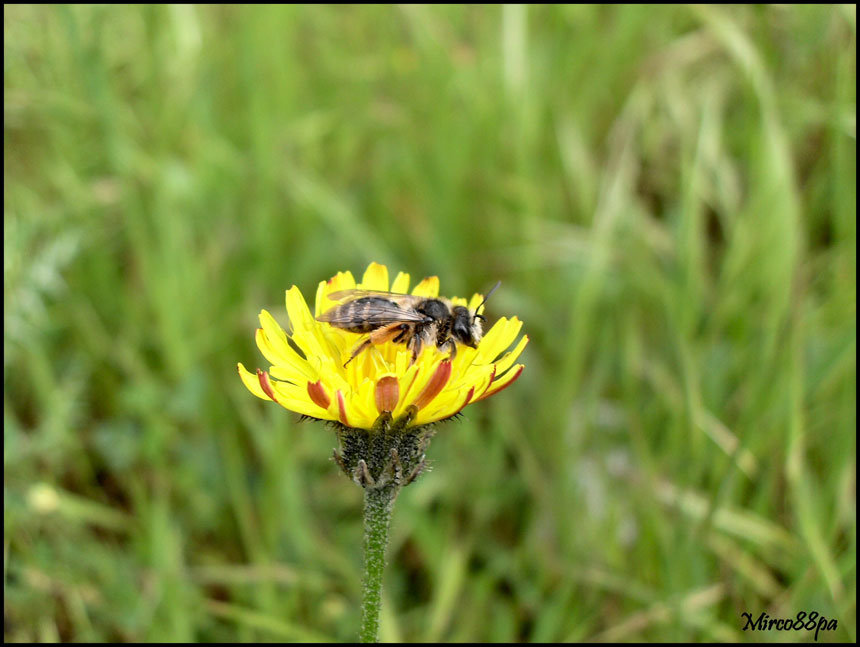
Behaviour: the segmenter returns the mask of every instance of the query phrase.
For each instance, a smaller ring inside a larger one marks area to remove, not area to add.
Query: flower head
[[[485,334],[476,348],[459,346],[453,359],[433,346],[425,347],[412,363],[412,354],[405,344],[389,342],[374,345],[348,362],[362,336],[319,321],[314,318],[338,304],[328,297],[335,292],[352,289],[409,293],[410,276],[401,272],[390,284],[387,266],[371,263],[358,284],[350,272],[342,272],[318,285],[314,315],[309,309],[299,289],[294,286],[286,292],[286,307],[290,322],[290,332],[286,333],[265,309],[259,315],[261,326],[256,333],[256,343],[271,365],[268,371],[257,369],[255,376],[238,363],[239,375],[248,389],[259,398],[273,401],[290,410],[313,418],[335,421],[349,428],[370,430],[380,415],[387,414],[396,419],[409,412],[407,427],[426,425],[455,415],[467,405],[499,392],[515,380],[524,367],[514,363],[529,340],[524,335],[512,350],[505,352],[517,338],[522,324],[517,318],[501,318]],[[438,277],[428,277],[416,285],[410,294],[437,298],[439,291]],[[483,302],[483,296],[475,293],[470,300],[454,297],[451,302],[474,310]]]

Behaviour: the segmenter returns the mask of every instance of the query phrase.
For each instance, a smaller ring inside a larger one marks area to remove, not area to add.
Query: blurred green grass
[[[809,632],[743,633],[742,611],[782,618],[814,610],[840,623],[828,640],[856,638],[856,16],[854,7],[334,6],[4,6],[4,624],[6,641],[352,640],[357,630],[361,559],[361,492],[330,463],[333,433],[249,396],[235,374],[236,361],[262,366],[252,335],[262,306],[286,323],[282,292],[294,283],[311,297],[318,281],[346,268],[358,274],[371,259],[419,276],[438,274],[446,294],[464,294],[504,281],[489,307],[490,318],[517,313],[531,338],[522,378],[502,396],[469,408],[466,421],[442,426],[429,451],[435,469],[401,494],[395,510],[382,621],[383,641],[810,640]]]

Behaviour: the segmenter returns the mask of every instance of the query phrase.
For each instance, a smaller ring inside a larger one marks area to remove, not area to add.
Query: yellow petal
[[[521,375],[524,366],[520,364],[515,366],[499,379],[493,382],[488,390],[484,394],[477,398],[477,400],[481,400],[493,395],[507,387]]]
[[[356,282],[350,270],[345,272],[338,272],[330,281],[330,292],[332,292],[356,288]]]
[[[515,317],[509,320],[502,318],[498,321],[484,337],[480,343],[478,349],[478,354],[476,358],[476,363],[489,363],[496,359],[514,340],[522,326],[522,322]]]
[[[315,380],[317,373],[310,364],[290,348],[295,359],[286,359],[274,349],[269,335],[262,329],[257,329],[255,338],[258,347],[263,355],[278,372],[277,378],[293,381]]]
[[[322,281],[318,286],[315,303],[315,316],[318,316],[324,312],[336,306],[338,302],[328,299],[329,294],[340,291],[353,289],[357,286],[351,272],[347,271],[345,272],[339,272],[327,281]]]
[[[326,393],[330,398],[328,407],[324,408],[315,400],[308,387],[310,383],[304,382],[299,384],[270,380],[270,387],[273,391],[278,403],[293,411],[316,418],[331,420],[336,418],[337,407],[331,401],[333,397],[333,391],[324,386]],[[304,403],[299,406],[295,403]]]
[[[277,340],[281,342],[285,345],[287,339],[286,334],[281,326],[267,310],[263,309],[258,316],[261,326],[273,342]],[[286,352],[285,356],[289,354]]]
[[[286,307],[292,330],[292,338],[307,358],[327,356],[335,351],[322,333],[321,326],[326,324],[321,324],[312,317],[304,298],[297,287],[293,286],[286,294]]]
[[[318,405],[311,401],[306,392],[304,393],[304,397],[295,397],[295,392],[288,387],[292,386],[279,382],[272,382],[272,387],[279,404],[285,408],[300,414],[316,418],[329,420],[334,419],[328,411],[322,409]]]
[[[412,291],[412,294],[416,296],[428,297],[433,298],[438,297],[439,291],[439,278],[436,276],[432,276],[423,279]]]
[[[422,352],[415,364],[407,370],[405,377],[401,382],[401,395],[398,410],[404,409],[422,396],[427,385],[436,375],[440,365],[445,358],[442,354],[435,353],[435,349],[430,349],[433,353]]]
[[[365,271],[360,288],[370,290],[385,291],[389,291],[389,282],[387,266],[374,262],[372,262]]]
[[[433,407],[420,411],[413,422],[416,425],[425,424],[453,416],[463,408],[467,403],[473,399],[475,391],[473,387],[463,392],[450,392],[444,396],[439,396]]]
[[[461,391],[468,388],[473,385],[476,385],[476,393],[480,394],[484,392],[487,386],[495,374],[502,373],[493,364],[483,365],[472,365],[466,371],[460,370],[458,373],[455,363],[454,373],[446,391]]]
[[[529,340],[528,335],[524,335],[515,348],[507,353],[495,364],[496,368],[496,372],[500,375],[509,369],[519,356]]]
[[[257,376],[246,370],[242,363],[238,363],[237,367],[240,378],[246,387],[251,393],[260,398],[271,402],[271,398],[265,394],[261,387]]]
[[[403,372],[398,371],[399,374],[403,376],[400,381],[400,398],[398,406],[394,410],[393,415],[396,418],[403,414],[406,408],[415,398],[426,381],[433,374],[425,369],[425,363],[419,360],[413,365],[409,367]],[[406,365],[411,358],[411,353],[408,354]],[[427,375],[423,377],[422,376],[426,371]]]
[[[463,345],[457,345],[457,354],[453,361],[454,369],[454,373],[457,375],[466,375],[474,368],[476,368],[483,365],[476,365],[475,361],[474,361],[477,354],[477,350]]]
[[[320,281],[317,288],[315,301],[314,314],[315,319],[329,308],[323,304],[327,303],[326,297],[328,282],[324,281]]]
[[[278,359],[278,361],[269,360],[274,364],[299,364],[306,365],[306,360],[299,355],[289,344],[285,333],[281,327],[268,311],[262,310],[259,316],[260,323],[272,351]]]
[[[390,292],[407,294],[408,292],[410,281],[410,275],[401,271],[397,275],[391,286]]]
[[[317,315],[337,305],[336,301],[329,300],[327,296],[332,293],[356,288],[356,283],[350,271],[345,272],[339,272],[329,280],[323,283],[323,297],[321,301],[318,288],[317,301],[316,305]]]
[[[333,391],[339,389],[346,390],[351,388],[348,381],[346,379],[345,372],[342,365],[345,360],[337,359],[337,361],[331,357],[321,357],[318,369],[318,375],[322,378],[325,385]]]
[[[452,370],[452,365],[450,361],[445,361],[440,362],[430,378],[414,400],[413,404],[420,410],[432,403],[442,392],[450,378]]]
[[[302,295],[300,290],[296,286],[292,286],[286,293],[286,306],[291,328],[294,333],[309,330],[314,326],[315,320],[312,316]]]
[[[274,349],[265,332],[262,328],[258,328],[255,333],[255,339],[258,347],[266,359],[273,365],[279,365],[287,363],[285,359]]]
[[[348,414],[351,421],[356,421],[352,423],[361,428],[371,428],[378,415],[375,404],[375,383],[369,379],[362,382],[358,389],[354,390],[348,397]]]

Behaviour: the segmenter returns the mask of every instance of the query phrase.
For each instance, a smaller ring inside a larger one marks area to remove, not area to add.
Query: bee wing
[[[356,307],[352,305],[353,299],[328,310],[317,317],[318,321],[344,326],[359,322],[365,322],[375,327],[379,327],[396,323],[424,323],[426,316],[412,309],[401,307],[386,298],[378,297],[377,300],[361,304]],[[358,295],[357,299],[366,295]]]
[[[390,301],[405,309],[414,309],[414,307],[426,298],[413,295],[392,292],[361,289],[348,289],[332,292],[327,295],[328,299],[334,301],[341,301],[345,303],[364,297],[376,297]]]

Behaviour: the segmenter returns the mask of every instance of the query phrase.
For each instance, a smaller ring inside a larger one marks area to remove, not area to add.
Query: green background
[[[332,463],[333,432],[250,395],[236,376],[236,362],[266,367],[252,339],[261,307],[286,324],[283,294],[294,283],[311,299],[318,281],[346,268],[358,275],[372,259],[419,277],[437,274],[444,294],[470,294],[503,280],[486,314],[521,317],[531,341],[521,359],[527,368],[513,388],[465,410],[466,420],[442,425],[428,452],[434,469],[401,493],[395,508],[383,603],[383,641],[812,640],[813,632],[743,632],[742,612],[783,618],[814,610],[839,624],[820,639],[854,640],[856,622],[856,16],[854,7],[461,7],[55,7],[5,6],[4,11],[4,622],[6,640],[351,641],[357,634],[361,582],[361,493]]]

